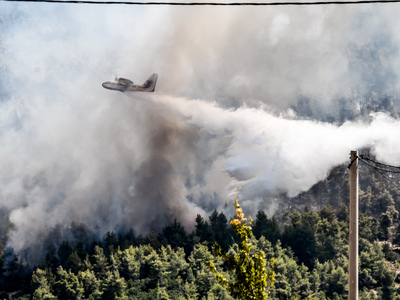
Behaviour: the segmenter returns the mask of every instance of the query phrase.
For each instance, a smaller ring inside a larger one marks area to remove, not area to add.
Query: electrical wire
[[[385,179],[391,184],[400,192],[400,187],[395,183],[387,176],[382,172],[395,173],[400,173],[400,171],[391,171],[387,169],[385,169],[381,167],[377,167],[377,165],[380,165],[389,167],[393,168],[398,169],[400,170],[400,167],[393,166],[378,162],[365,157],[364,155],[360,155],[359,157],[358,155],[359,160],[368,166],[371,167],[377,172]]]
[[[291,6],[314,5],[340,5],[363,4],[390,3],[399,3],[400,0],[366,0],[344,1],[322,1],[288,2],[140,2],[118,1],[96,1],[74,0],[0,0],[0,1],[15,2],[28,2],[32,3],[36,2],[51,3],[78,4],[89,4],[112,5],[112,4],[116,5],[157,5],[180,6]]]
[[[359,158],[362,160],[367,161],[373,165],[374,165],[374,167],[379,169],[380,170],[385,172],[396,173],[400,173],[400,167],[387,164],[376,161],[369,158],[364,155],[360,155]]]

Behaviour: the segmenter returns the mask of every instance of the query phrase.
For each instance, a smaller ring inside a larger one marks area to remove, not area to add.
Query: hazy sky
[[[366,92],[376,91],[388,93],[398,90],[400,4],[290,7],[192,7],[48,4],[0,2],[0,55],[2,88],[0,107],[0,206],[8,210],[15,226],[8,243],[19,252],[29,249],[26,259],[31,259],[42,250],[40,245],[56,227],[61,239],[71,237],[68,230],[72,222],[82,223],[100,237],[107,231],[131,227],[140,233],[159,229],[176,218],[190,229],[198,212],[205,218],[213,210],[225,210],[237,196],[252,214],[262,207],[271,215],[276,207],[276,196],[283,192],[293,197],[326,177],[332,167],[347,162],[350,150],[370,147],[379,160],[399,165],[400,121],[382,112],[366,117],[339,121],[337,117],[344,108],[358,116]],[[159,74],[156,93],[121,93],[102,89],[101,83],[120,75],[141,84],[154,72]],[[322,122],[330,116],[334,123]],[[303,102],[309,105],[304,112]]]

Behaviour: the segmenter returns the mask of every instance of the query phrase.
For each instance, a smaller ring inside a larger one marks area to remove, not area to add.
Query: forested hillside
[[[6,248],[7,234],[13,225],[6,221],[9,215],[3,210],[2,240],[0,244],[2,252],[0,275],[0,299],[84,299],[232,299],[229,294],[218,282],[207,266],[207,261],[212,261],[230,279],[233,275],[221,260],[213,257],[212,246],[215,241],[231,254],[237,251],[238,238],[228,220],[233,218],[215,210],[210,216],[196,215],[194,231],[188,233],[177,219],[159,232],[153,232],[145,236],[139,235],[132,230],[124,233],[109,232],[100,240],[94,239],[84,224],[71,224],[71,230],[76,238],[73,242],[65,241],[58,245],[46,244],[46,259],[36,266],[27,265],[10,247]],[[264,250],[268,260],[274,257],[275,284],[271,289],[270,299],[347,299],[348,279],[348,178],[347,165],[334,168],[328,178],[293,199],[281,194],[281,206],[277,215],[268,216],[262,209],[253,217],[252,251]],[[360,163],[360,273],[360,299],[400,299],[400,236],[399,215],[400,203],[397,188],[398,176],[394,173],[389,181],[372,169]]]
[[[23,265],[11,249],[6,249],[1,262],[1,298],[6,300],[9,295],[14,299],[198,299],[233,299],[217,281],[205,264],[210,260],[220,269],[225,269],[226,278],[232,278],[232,273],[228,272],[221,259],[214,258],[211,250],[213,242],[218,242],[229,254],[237,251],[237,238],[225,214],[214,211],[206,220],[199,214],[196,219],[196,229],[188,235],[177,219],[159,233],[139,237],[132,231],[126,234],[109,233],[101,240],[93,241],[89,244],[84,239],[73,245],[66,241],[57,248],[48,249],[45,261],[36,266]],[[275,258],[275,284],[271,290],[270,299],[347,299],[348,263],[348,210],[345,204],[335,210],[329,206],[314,213],[305,209],[302,213],[296,211],[288,214],[289,223],[280,227],[275,217],[268,217],[261,209],[254,218],[253,225],[252,251],[264,250],[268,259]],[[398,212],[391,208],[378,219],[362,213],[360,215],[360,299],[400,299],[400,256],[396,248],[400,246],[400,231]]]

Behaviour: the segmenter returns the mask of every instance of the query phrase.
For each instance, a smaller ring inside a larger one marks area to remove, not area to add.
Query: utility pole
[[[348,300],[358,300],[358,217],[359,213],[358,206],[359,191],[358,184],[359,180],[358,169],[358,151],[350,151],[350,163],[349,167],[350,171],[350,177],[349,181],[350,189],[350,207],[349,242],[349,283]]]

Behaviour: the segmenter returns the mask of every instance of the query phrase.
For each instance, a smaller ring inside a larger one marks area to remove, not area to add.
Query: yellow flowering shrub
[[[250,254],[252,246],[249,242],[249,238],[252,234],[251,226],[246,223],[247,219],[244,216],[237,199],[234,204],[236,209],[235,218],[229,223],[234,226],[235,232],[239,235],[240,239],[237,253],[233,255],[229,255],[216,243],[214,243],[214,256],[223,258],[227,263],[228,267],[232,270],[235,276],[235,280],[230,282],[220,273],[217,270],[214,264],[210,261],[207,262],[209,268],[216,276],[218,282],[226,288],[235,299],[267,299],[269,293],[268,289],[274,284],[275,273],[272,269],[275,260],[271,259],[268,265],[265,258],[265,254],[262,250],[252,255]]]

